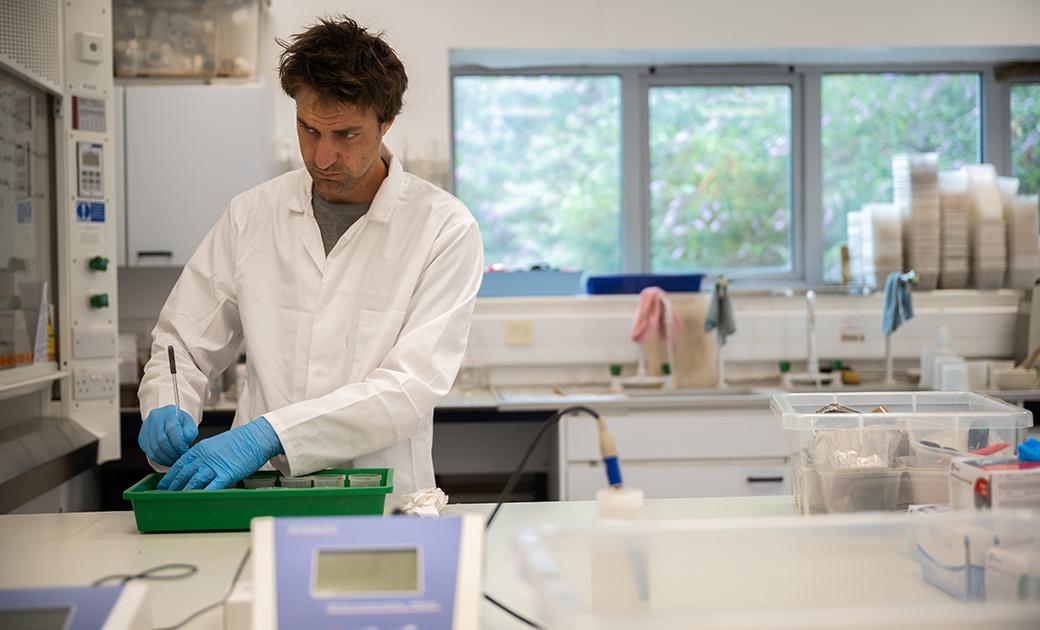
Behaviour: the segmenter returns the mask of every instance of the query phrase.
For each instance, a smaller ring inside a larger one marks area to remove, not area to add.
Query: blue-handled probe
[[[617,450],[612,436],[609,431],[603,418],[597,415],[596,418],[599,430],[600,453],[605,466],[608,482],[610,486],[618,488],[622,487],[622,478],[619,461],[617,455]]]

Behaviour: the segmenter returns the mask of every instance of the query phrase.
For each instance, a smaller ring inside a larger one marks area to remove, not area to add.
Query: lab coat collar
[[[384,143],[380,150],[380,156],[388,166],[388,174],[381,184],[366,215],[368,220],[381,223],[385,223],[389,221],[397,204],[404,179],[403,167],[400,162]],[[308,171],[304,168],[301,173],[297,194],[292,196],[288,202],[288,206],[291,211],[299,213],[305,213],[312,208],[312,199],[313,181]]]

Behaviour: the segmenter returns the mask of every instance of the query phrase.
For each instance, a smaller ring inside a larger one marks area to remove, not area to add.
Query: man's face
[[[392,122],[379,123],[375,112],[370,109],[361,109],[353,105],[323,98],[308,87],[302,87],[296,92],[297,128],[302,158],[312,177],[315,189],[322,198],[333,203],[363,203],[372,199],[384,174],[379,155],[383,137]]]

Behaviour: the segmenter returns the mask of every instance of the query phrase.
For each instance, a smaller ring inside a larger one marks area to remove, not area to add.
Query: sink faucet
[[[818,388],[821,384],[820,380],[819,363],[816,347],[816,292],[810,289],[806,293],[807,321],[807,371],[810,377]]]

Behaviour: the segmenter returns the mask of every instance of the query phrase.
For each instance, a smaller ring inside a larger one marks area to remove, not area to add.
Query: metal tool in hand
[[[168,345],[168,352],[170,373],[171,375],[174,399],[177,416],[179,417],[181,410],[179,395],[178,384],[176,373],[176,362],[174,349],[172,345]]]

